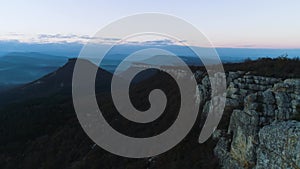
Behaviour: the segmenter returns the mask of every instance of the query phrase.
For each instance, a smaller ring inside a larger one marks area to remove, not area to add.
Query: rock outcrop
[[[261,129],[259,133],[259,140],[260,142],[258,146],[257,153],[257,160],[256,169],[274,168],[295,169],[300,169],[300,123],[295,121],[288,121],[286,122],[277,122],[266,126]]]
[[[227,73],[227,97],[224,115],[230,117],[230,122],[226,125],[220,124],[219,128],[213,138],[219,140],[214,150],[215,154],[219,159],[219,162],[222,168],[231,168],[235,169],[246,168],[300,168],[299,160],[300,130],[299,131],[300,122],[291,120],[299,120],[300,112],[300,79],[282,79],[269,77],[255,76],[245,72],[231,72]],[[209,104],[209,81],[206,75],[202,80],[198,87],[200,91],[200,99],[203,103],[203,119],[208,111],[206,110]]]

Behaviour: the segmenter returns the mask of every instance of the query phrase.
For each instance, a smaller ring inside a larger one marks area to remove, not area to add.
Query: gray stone
[[[268,90],[266,92],[265,90],[262,94],[263,98],[263,103],[270,104],[275,104],[275,100],[276,101],[272,91]]]
[[[239,111],[235,110],[232,115],[231,117],[230,124],[228,132],[233,134],[233,137],[230,150],[230,156],[234,159],[239,162],[241,166],[247,165],[254,165],[256,158],[256,152],[255,145],[254,143],[258,141],[257,135],[258,133],[259,117],[256,111]]]
[[[264,116],[273,117],[275,116],[275,107],[276,109],[275,105],[265,104],[261,105],[263,106],[263,110]]]
[[[275,95],[277,105],[281,107],[287,107],[289,106],[291,101],[291,97],[286,93],[288,92],[284,92],[280,91],[281,92],[276,92]]]
[[[260,130],[259,135],[259,140],[260,142],[258,146],[257,153],[257,162],[256,169],[276,168],[277,169],[296,169],[300,168],[300,122],[292,121],[287,122],[273,123],[273,124],[266,126]]]
[[[241,75],[231,73],[231,77],[232,81],[228,83],[226,107],[225,110],[232,112],[227,132],[217,136],[219,140],[214,150],[214,152],[219,159],[221,168],[232,168],[236,169],[241,168],[287,168],[291,167],[291,164],[287,165],[286,161],[279,159],[279,156],[275,154],[271,155],[265,153],[260,145],[265,143],[261,143],[259,138],[263,135],[271,135],[265,141],[269,141],[270,151],[275,150],[284,155],[290,154],[284,158],[296,159],[294,161],[299,161],[300,152],[299,147],[287,148],[287,150],[276,142],[277,140],[277,136],[272,134],[273,131],[268,128],[264,130],[263,134],[258,134],[264,126],[269,126],[270,124],[282,122],[288,123],[298,115],[300,96],[300,79],[288,79],[283,82],[280,78],[274,78],[258,76],[254,76],[249,73]],[[282,139],[288,139],[289,136],[284,135],[286,125],[282,129]],[[244,105],[243,110],[238,110],[243,105]],[[297,134],[297,139],[300,140],[300,138]],[[287,153],[288,150],[293,153]],[[298,154],[294,153],[298,151]]]
[[[229,107],[237,107],[241,104],[240,103],[239,101],[235,99],[227,98],[226,101],[226,106]]]

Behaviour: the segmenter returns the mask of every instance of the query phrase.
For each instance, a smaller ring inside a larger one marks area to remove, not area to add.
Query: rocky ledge
[[[216,156],[218,157],[221,168],[228,169],[257,168],[255,169],[269,168],[284,169],[288,168],[299,169],[300,167],[300,79],[284,79],[251,75],[251,73],[239,71],[240,72],[227,72],[227,96],[224,118],[228,117],[231,121],[227,124],[220,124],[218,128],[212,136],[218,142],[214,150]],[[208,77],[204,75],[200,77],[201,72],[195,72],[198,78],[201,104],[203,105],[203,117],[204,119],[210,102],[209,95],[209,82]]]

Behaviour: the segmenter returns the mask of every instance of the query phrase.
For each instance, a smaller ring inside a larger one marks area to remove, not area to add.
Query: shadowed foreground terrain
[[[297,133],[290,132],[290,136],[280,136],[281,131],[291,128],[297,129],[299,117],[299,102],[298,81],[285,80],[291,78],[299,78],[300,61],[283,58],[277,59],[263,59],[235,64],[228,64],[224,66],[227,72],[227,101],[224,115],[218,129],[214,134],[212,138],[203,144],[197,143],[202,123],[205,118],[210,98],[210,89],[208,77],[201,67],[191,67],[199,84],[200,98],[200,112],[196,123],[191,131],[185,139],[170,151],[155,157],[142,159],[132,159],[116,156],[102,149],[93,143],[81,128],[74,112],[71,95],[71,79],[75,60],[71,60],[64,66],[58,70],[36,81],[1,94],[0,103],[0,168],[7,169],[30,169],[34,168],[51,169],[68,168],[72,169],[105,168],[163,168],[167,169],[200,168],[250,168],[257,167],[263,168],[266,160],[279,157],[286,158],[277,154],[280,149],[281,142],[268,143],[272,137],[295,138],[294,144],[290,144],[286,151],[291,150],[299,144]],[[170,126],[176,117],[180,101],[180,96],[176,82],[165,73],[156,71],[154,76],[132,85],[130,93],[133,105],[139,110],[147,110],[149,104],[146,99],[150,91],[158,87],[165,91],[168,101],[167,108],[160,118],[146,125],[138,125],[131,123],[120,116],[113,105],[109,91],[110,87],[111,73],[99,68],[96,83],[96,92],[100,108],[108,122],[117,130],[128,135],[139,137],[144,137],[162,132]],[[297,157],[293,157],[291,161],[281,161],[282,166],[288,166],[297,167]],[[270,145],[278,145],[272,149],[277,153],[266,154],[264,148]],[[270,128],[270,124],[279,127],[271,127],[275,136],[271,135],[266,127]],[[298,150],[294,148],[288,155],[293,156]],[[278,166],[270,161],[270,165]]]

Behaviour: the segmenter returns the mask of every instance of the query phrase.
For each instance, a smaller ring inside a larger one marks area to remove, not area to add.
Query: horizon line
[[[125,43],[121,44],[116,44],[120,46],[122,45],[135,46],[172,46],[191,47],[207,48],[224,49],[256,49],[275,50],[300,50],[300,46],[298,47],[280,47],[254,46],[244,45],[246,46],[241,45],[235,46],[215,45],[211,45],[214,47],[209,47],[193,45],[187,46],[183,45],[166,43],[167,44],[157,44],[135,43]],[[74,44],[79,45],[84,45],[90,42],[72,41],[74,42],[60,41],[55,41],[51,42],[49,41],[45,42],[39,41],[41,42],[35,41],[30,42],[28,41],[21,41],[17,39],[0,39],[0,43],[17,43],[31,45],[29,44],[36,45],[49,45],[53,44],[62,45],[70,45]],[[93,44],[106,45],[112,45],[109,43],[95,43]],[[150,42],[156,42],[155,40],[153,41],[147,41]]]

